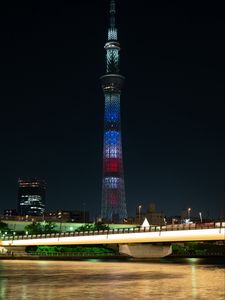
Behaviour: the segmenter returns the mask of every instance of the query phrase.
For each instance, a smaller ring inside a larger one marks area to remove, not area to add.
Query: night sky
[[[127,78],[121,99],[123,151],[125,176],[126,199],[129,215],[134,215],[136,206],[142,204],[146,209],[150,202],[155,202],[159,211],[163,211],[168,215],[180,214],[181,210],[191,207],[194,215],[201,211],[204,216],[221,216],[224,199],[224,9],[222,2],[184,1],[144,1],[117,0],[117,22],[121,47],[121,73]],[[1,141],[0,154],[0,210],[7,208],[16,208],[18,178],[37,178],[46,180],[47,185],[47,210],[66,209],[83,209],[84,205],[94,217],[100,214],[102,165],[104,99],[100,84],[99,77],[105,73],[105,53],[104,46],[107,36],[109,0],[77,0],[69,4],[64,1],[40,4],[37,0],[25,7],[20,0],[13,6],[8,0],[0,10],[0,92],[1,98],[0,121],[0,137]]]

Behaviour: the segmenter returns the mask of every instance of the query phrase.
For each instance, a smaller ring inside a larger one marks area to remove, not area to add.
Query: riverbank
[[[64,261],[79,261],[93,259],[108,261],[116,260],[127,261],[144,261],[153,260],[162,261],[177,262],[181,261],[185,259],[197,259],[210,260],[214,261],[216,260],[224,263],[225,265],[225,260],[223,255],[207,255],[203,256],[197,255],[199,256],[189,255],[172,255],[161,258],[134,258],[129,256],[123,255],[72,255],[74,256],[68,255],[69,256],[63,255],[25,255],[21,256],[13,255],[1,255],[0,260],[41,260]]]
[[[130,259],[130,257],[123,255],[72,255],[74,256],[68,255],[25,255],[21,256],[13,255],[2,255],[1,257],[0,255],[0,260],[58,260],[67,261],[80,260],[95,259],[112,260],[116,259],[116,260],[120,259],[124,260],[125,259]]]

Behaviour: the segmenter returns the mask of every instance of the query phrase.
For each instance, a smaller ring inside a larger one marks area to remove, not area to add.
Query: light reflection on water
[[[104,299],[108,300],[115,299],[209,299],[224,299],[225,295],[225,272],[224,265],[219,266],[206,264],[199,264],[199,260],[189,259],[187,264],[183,264],[167,262],[162,263],[150,262],[124,262],[116,261],[112,262],[88,261],[0,261],[0,300],[11,300],[15,299],[24,300],[30,299],[34,300],[81,299]]]

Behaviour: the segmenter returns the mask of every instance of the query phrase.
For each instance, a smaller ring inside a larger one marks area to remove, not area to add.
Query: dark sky
[[[204,215],[220,216],[224,201],[224,9],[221,1],[208,2],[198,1],[138,1],[123,0],[117,1],[119,36],[121,47],[121,73],[127,77],[121,102],[123,146],[126,193],[126,198],[129,214],[134,215],[136,206],[141,204],[146,208],[150,202],[155,202],[159,211],[163,211],[168,215],[180,214],[181,210],[190,207],[197,214],[200,210]],[[20,0],[14,6],[8,0],[0,10],[0,94],[1,98],[0,121],[0,137],[1,141],[0,154],[0,210],[16,207],[18,178],[29,178],[36,177],[47,181],[47,209],[82,209],[84,203],[94,216],[99,214],[101,202],[102,152],[103,142],[103,115],[104,99],[99,80],[105,71],[105,57],[104,44],[106,40],[108,21],[108,0],[76,0],[69,4],[65,1],[40,4],[37,0],[25,7]]]

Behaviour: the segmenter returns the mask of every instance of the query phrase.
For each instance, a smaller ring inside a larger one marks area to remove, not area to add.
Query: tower
[[[20,215],[27,215],[40,216],[44,214],[45,208],[46,183],[44,181],[35,179],[30,180],[25,180],[19,179],[18,182],[19,187],[18,188],[18,200],[17,207],[19,216]]]
[[[125,218],[127,218],[127,213],[125,197],[125,193],[123,169],[123,160],[122,153],[121,132],[120,105],[120,96],[124,80],[124,76],[120,75],[119,70],[119,57],[120,45],[117,39],[117,30],[115,22],[115,0],[110,0],[110,25],[108,29],[108,39],[105,45],[106,55],[106,74],[101,77],[100,79],[105,98],[104,123],[104,135],[103,158],[103,168],[102,191],[102,197],[101,216],[103,220],[114,222],[121,222]]]

